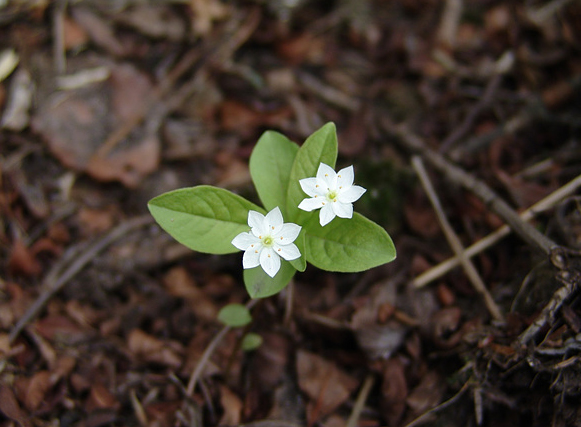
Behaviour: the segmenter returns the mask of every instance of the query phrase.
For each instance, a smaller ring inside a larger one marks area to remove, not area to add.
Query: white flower
[[[248,218],[248,224],[252,229],[248,232],[243,232],[239,234],[232,240],[232,244],[237,248],[244,251],[243,264],[244,269],[254,268],[260,265],[270,277],[274,277],[279,270],[281,265],[280,256],[288,261],[296,259],[301,256],[299,249],[293,242],[298,236],[301,229],[299,225],[292,223],[283,223],[283,218],[280,210],[277,206],[265,216],[255,211],[249,211]]]
[[[359,199],[367,190],[361,186],[353,185],[354,177],[353,165],[343,169],[337,173],[329,166],[321,162],[315,178],[307,178],[299,180],[302,190],[312,198],[306,198],[299,204],[299,208],[306,211],[310,211],[321,208],[319,219],[321,226],[325,226],[337,216],[343,218],[352,218],[353,214],[353,207],[352,203]]]

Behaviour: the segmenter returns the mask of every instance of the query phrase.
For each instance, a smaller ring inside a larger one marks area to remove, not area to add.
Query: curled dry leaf
[[[461,334],[455,332],[458,330],[462,313],[460,308],[456,306],[452,306],[441,309],[432,316],[431,327],[431,331],[432,337],[437,344],[443,348],[451,348],[458,344],[461,338]]]

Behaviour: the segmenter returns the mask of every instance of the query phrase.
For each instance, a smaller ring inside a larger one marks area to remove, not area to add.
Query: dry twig
[[[462,387],[458,392],[458,393],[446,401],[435,407],[427,411],[406,425],[405,427],[414,427],[433,421],[433,417],[436,413],[441,411],[450,406],[460,399],[469,388],[472,380],[468,380]]]
[[[448,221],[435,191],[424,168],[422,160],[419,156],[412,156],[412,164],[417,173],[424,188],[436,212],[440,224],[449,243],[463,267],[469,279],[478,293],[482,295],[486,306],[493,318],[499,322],[503,322],[504,318],[499,308],[488,291],[484,283],[473,264],[465,253],[462,243]]]
[[[220,331],[212,340],[206,348],[190,377],[186,390],[186,394],[189,398],[192,396],[197,383],[203,370],[211,356],[226,334],[230,331],[231,327],[226,325]],[[259,299],[253,299],[246,304],[246,308],[251,309],[254,305],[260,301]]]
[[[564,285],[556,291],[547,305],[543,309],[541,313],[535,320],[518,338],[515,343],[517,347],[525,347],[543,328],[546,324],[551,322],[557,312],[561,307],[571,296],[575,290],[581,286],[581,273],[577,270],[568,271],[564,270],[557,273],[557,277]]]
[[[103,250],[117,240],[133,230],[152,223],[153,219],[150,215],[144,215],[127,221],[116,227],[103,237],[94,242],[88,246],[84,243],[78,245],[72,248],[68,252],[49,272],[43,282],[43,289],[41,294],[18,321],[9,334],[9,341],[13,342],[23,329],[39,312],[52,297],[67,283],[75,276]],[[79,248],[83,248],[80,253]]]
[[[374,379],[372,375],[368,375],[365,380],[363,385],[360,390],[353,408],[346,425],[346,427],[356,427],[361,413],[364,407],[366,401],[372,388],[374,383]]]
[[[580,175],[521,213],[520,216],[523,221],[527,221],[533,218],[538,214],[543,212],[553,207],[557,203],[577,190],[581,185],[581,175]],[[460,264],[460,258],[456,256],[437,265],[421,274],[412,280],[412,284],[417,287],[422,287],[445,274]],[[471,245],[464,252],[465,256],[470,258],[490,247],[509,234],[511,230],[508,225],[503,225],[492,233]]]
[[[553,251],[560,247],[556,243],[520,218],[517,212],[513,209],[487,185],[451,162],[438,153],[426,146],[424,142],[404,125],[395,126],[385,120],[383,124],[385,129],[396,136],[408,149],[415,153],[419,153],[428,162],[443,174],[452,182],[472,192],[478,197],[492,210],[498,215],[524,240],[536,249],[550,256]]]
[[[160,106],[160,100],[174,88],[179,78],[194,66],[201,56],[199,50],[191,50],[184,56],[162,82],[153,90],[151,95],[140,110],[113,131],[93,156],[104,158],[142,122],[153,111],[158,114],[167,114],[173,109],[177,108],[191,95],[194,90],[199,89],[209,73],[208,67],[228,60],[234,53],[252,34],[259,22],[260,17],[257,10],[253,9],[245,20],[232,31],[228,32],[219,41],[216,45],[208,46],[207,51],[202,64],[197,70],[193,77],[181,87],[175,91],[175,95],[170,98],[163,112],[155,111],[155,107]],[[155,117],[155,122],[161,122],[161,118]]]

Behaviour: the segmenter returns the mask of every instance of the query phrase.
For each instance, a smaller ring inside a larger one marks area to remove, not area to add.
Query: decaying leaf
[[[177,342],[165,342],[154,337],[138,329],[134,329],[129,333],[128,340],[128,346],[130,351],[138,358],[147,362],[154,363],[170,367],[176,369],[180,367],[182,363],[182,357],[183,349]]]
[[[320,417],[329,414],[346,401],[359,384],[358,380],[344,372],[335,364],[325,359],[318,355],[302,350],[297,353],[297,372],[300,389],[310,397],[309,410],[310,414],[309,419],[313,420],[312,416]]]

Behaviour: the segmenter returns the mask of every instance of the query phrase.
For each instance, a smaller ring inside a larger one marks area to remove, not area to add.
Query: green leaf
[[[334,169],[338,151],[338,146],[336,128],[332,122],[326,124],[307,138],[299,150],[295,158],[291,171],[287,197],[287,212],[291,221],[301,224],[310,216],[308,213],[298,209],[299,203],[307,196],[302,190],[299,183],[300,179],[311,177],[315,177],[320,163],[325,163]]]
[[[245,351],[251,351],[257,348],[263,343],[263,339],[259,334],[255,333],[249,333],[244,336],[241,344],[241,348]]]
[[[249,163],[250,171],[251,176],[259,197],[268,212],[277,206],[281,209],[284,218],[287,215],[286,204],[286,198],[291,170],[295,157],[299,148],[297,144],[291,141],[283,135],[274,131],[266,131],[259,139],[251,155]]]
[[[252,298],[263,298],[271,296],[281,291],[290,281],[296,272],[296,269],[287,261],[281,259],[281,267],[277,274],[272,278],[266,274],[260,266],[250,269],[245,269],[243,275],[245,284],[247,291]]]
[[[240,327],[244,326],[248,324],[252,321],[252,317],[248,308],[241,304],[228,304],[221,309],[218,314],[218,320],[224,324],[231,327]]]
[[[311,218],[305,226],[306,236],[306,249],[307,261],[319,268],[329,271],[346,272],[359,272],[393,261],[396,256],[396,250],[391,238],[383,228],[372,221],[359,214],[355,213],[352,219],[336,218],[323,228],[318,221],[318,216]]]
[[[180,189],[165,193],[151,200],[148,204],[149,211],[161,227],[179,242],[191,249],[200,252],[216,254],[232,253],[239,251],[230,243],[237,234],[249,230],[247,223],[249,209],[264,213],[264,210],[243,198],[226,190],[209,186],[198,186]]]

